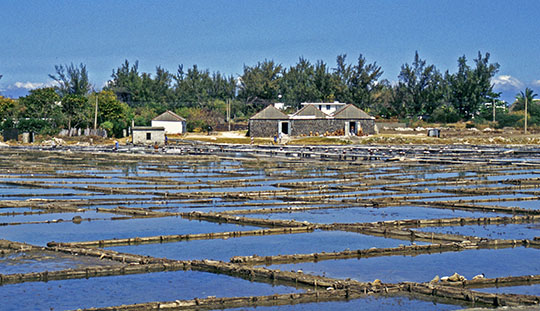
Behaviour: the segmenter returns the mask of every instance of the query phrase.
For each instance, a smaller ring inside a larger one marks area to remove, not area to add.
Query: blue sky
[[[3,95],[14,96],[27,89],[50,84],[55,64],[84,63],[88,68],[91,82],[100,89],[110,77],[113,69],[118,68],[124,60],[139,61],[141,72],[155,72],[155,67],[159,65],[174,73],[180,63],[188,67],[196,63],[199,67],[234,75],[240,74],[244,65],[252,65],[265,59],[272,59],[286,66],[294,65],[301,55],[313,62],[321,58],[333,68],[337,54],[347,54],[349,62],[354,62],[360,53],[370,62],[377,62],[384,71],[383,78],[396,82],[401,65],[411,63],[416,50],[430,64],[435,64],[439,70],[455,72],[458,56],[466,55],[471,64],[479,51],[491,53],[491,61],[501,64],[500,70],[494,82],[498,90],[503,90],[508,98],[528,86],[540,94],[540,24],[537,20],[540,10],[540,1],[490,1],[380,0],[366,1],[354,0],[312,1],[276,0],[268,1],[256,0],[143,1],[95,0],[91,1],[3,0],[0,4],[0,74],[4,75],[0,82],[0,91]]]

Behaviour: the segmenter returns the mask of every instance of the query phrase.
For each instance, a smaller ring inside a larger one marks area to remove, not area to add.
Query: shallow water
[[[28,273],[33,272],[39,272],[83,268],[87,266],[113,266],[120,265],[117,261],[101,260],[95,257],[77,256],[72,256],[67,254],[47,251],[27,251],[25,252],[13,253],[6,255],[0,255],[0,274]]]
[[[202,259],[206,258],[216,260],[227,261],[234,256],[249,256],[253,255],[266,256],[293,254],[301,254],[319,252],[337,252],[346,250],[367,249],[372,247],[385,248],[411,244],[407,241],[365,235],[356,233],[337,231],[317,231],[310,233],[304,233],[258,236],[248,236],[235,238],[206,240],[195,240],[158,244],[119,246],[110,247],[110,249],[121,252],[132,253],[181,260]]]
[[[363,199],[392,198],[398,206],[371,208],[356,207],[254,215],[244,215],[251,218],[295,220],[316,223],[356,223],[406,219],[428,219],[458,217],[493,217],[502,214],[421,207],[411,203],[399,207],[410,196],[421,196],[423,201],[433,201],[530,197],[532,189],[516,190],[517,195],[504,191],[499,195],[455,195],[444,190],[486,187],[494,188],[514,186],[508,182],[540,176],[535,169],[518,170],[510,166],[492,172],[483,167],[463,169],[459,166],[369,162],[346,166],[342,163],[292,162],[282,159],[259,159],[246,162],[215,158],[172,157],[165,160],[156,156],[97,155],[69,153],[7,152],[0,158],[0,172],[7,181],[24,181],[41,182],[54,188],[33,188],[0,183],[0,194],[4,200],[23,200],[37,198],[67,200],[76,199],[89,200],[93,205],[80,207],[113,209],[119,206],[146,208],[160,207],[157,211],[191,212],[195,210],[216,212],[237,209],[250,209],[297,206],[293,204],[280,205],[291,197],[299,200],[323,194],[337,195],[335,206],[348,207],[348,200]],[[278,287],[215,274],[179,271],[136,275],[6,285],[0,287],[0,297],[7,309],[68,309],[162,300],[190,299],[196,297],[262,295],[297,291],[293,288]],[[539,264],[530,258],[538,258],[540,250],[520,247],[513,249],[485,250],[471,250],[424,255],[349,259],[271,266],[284,270],[299,270],[335,277],[372,281],[378,277],[384,282],[429,281],[436,275],[450,275],[457,272],[469,278],[483,272],[488,277],[540,274]],[[60,213],[33,215],[0,216],[0,223],[22,221],[67,220],[61,223],[0,226],[0,238],[40,245],[51,241],[66,242],[165,235],[254,230],[259,227],[186,220],[178,217],[114,220],[109,218],[126,216],[90,211],[85,213]],[[407,245],[412,242],[338,231],[316,231],[311,233],[273,235],[111,247],[118,251],[174,259],[213,259],[227,261],[234,256],[271,255],[338,251]],[[423,301],[407,297],[371,297],[350,301],[248,309],[279,310],[378,309],[451,310],[462,307]],[[0,273],[11,273],[63,269],[91,264],[93,259],[43,255],[29,255],[22,253],[0,257]],[[461,226],[418,229],[424,231],[446,232],[487,237],[521,239],[537,236],[538,229],[536,224],[498,226]],[[241,200],[222,197],[219,192],[252,193],[269,190],[278,192],[275,196]],[[538,209],[539,200],[480,203]],[[538,285],[527,287],[501,288],[497,290],[538,295]],[[12,169],[11,160],[27,158],[30,172]],[[192,200],[169,200],[162,195],[166,193],[193,193]],[[392,186],[409,190],[431,188],[435,193],[402,193],[390,190]],[[141,194],[111,194],[107,187],[141,191]],[[77,224],[68,222],[75,214],[84,218],[108,218]],[[481,181],[477,184],[438,185],[445,181]],[[36,211],[26,207],[16,208],[0,208],[0,212]],[[72,189],[96,186],[106,189],[99,192]],[[289,187],[299,182],[315,182],[300,188]],[[302,206],[322,206],[322,201]],[[211,201],[195,202],[198,197]],[[54,178],[57,173],[66,174],[59,178]],[[283,195],[282,191],[298,191]],[[240,151],[239,155],[250,156]]]
[[[493,239],[527,239],[531,240],[540,235],[540,224],[536,223],[525,223],[523,224],[510,224],[488,225],[468,225],[460,226],[438,227],[430,227],[414,229],[420,231],[462,235],[482,237]]]
[[[296,289],[284,286],[273,286],[269,284],[253,282],[223,275],[192,271],[176,271],[172,272],[165,272],[77,279],[60,281],[38,282],[4,285],[0,287],[0,298],[6,310],[60,310],[110,306],[158,301],[168,301],[192,299],[196,297],[205,298],[209,296],[226,297],[260,295],[271,295],[277,293],[283,293],[300,292]]]
[[[57,220],[61,219],[65,221],[72,221],[73,217],[78,216],[82,217],[84,219],[88,218],[95,219],[111,219],[112,217],[116,217],[118,216],[113,214],[107,213],[99,213],[95,211],[89,210],[88,211],[78,212],[54,213],[33,214],[27,215],[12,215],[0,216],[0,223],[28,222],[41,221],[48,221]],[[16,212],[24,212],[19,210],[13,210]],[[34,212],[37,210],[33,210]]]
[[[540,250],[529,248],[517,247],[519,248],[497,249],[466,250],[459,252],[449,252],[434,254],[425,254],[414,256],[394,256],[335,260],[293,264],[271,265],[270,269],[291,270],[302,270],[307,273],[338,278],[350,278],[364,282],[371,282],[378,278],[383,282],[394,283],[406,281],[421,282],[427,282],[437,275],[441,277],[451,275],[456,272],[470,280],[475,275],[483,273],[489,278],[494,278],[506,276],[514,276],[540,274],[540,261],[530,259],[540,257]]]
[[[419,201],[449,201],[464,200],[462,201],[471,200],[494,199],[506,198],[509,199],[517,198],[522,197],[528,197],[528,195],[519,193],[515,194],[511,194],[491,195],[486,195],[482,196],[480,195],[472,196],[468,196],[454,195],[453,197],[437,198],[422,199]],[[486,203],[487,202],[478,202],[478,204],[482,205]],[[495,202],[498,203],[500,202]]]
[[[532,295],[536,295],[536,296],[540,295],[540,284],[532,284],[530,285],[515,286],[505,287],[499,287],[483,288],[479,288],[473,289],[473,290],[481,292],[496,293],[506,293],[515,294]]]
[[[69,242],[99,240],[106,239],[144,237],[148,236],[202,233],[255,230],[260,228],[256,227],[236,225],[232,224],[221,224],[194,220],[192,221],[184,219],[180,217],[164,217],[162,218],[137,218],[125,220],[107,220],[87,221],[77,224],[70,222],[43,224],[27,224],[12,226],[0,226],[0,236],[4,239],[44,246],[49,242],[53,241],[60,242]]]
[[[483,203],[481,204],[489,205],[493,205],[511,207],[517,207],[525,209],[529,209],[536,210],[540,209],[540,200],[528,200],[526,201],[514,201],[494,202],[489,202]]]
[[[367,207],[356,207],[340,209],[335,209],[313,210],[297,212],[264,214],[259,214],[249,215],[249,217],[256,217],[266,219],[293,219],[299,221],[306,221],[314,223],[323,223],[327,224],[334,223],[350,223],[373,222],[403,219],[431,219],[442,218],[465,217],[487,217],[500,216],[500,214],[478,211],[478,212],[458,210],[429,208],[430,207],[408,206],[394,206],[390,207],[377,208]]]

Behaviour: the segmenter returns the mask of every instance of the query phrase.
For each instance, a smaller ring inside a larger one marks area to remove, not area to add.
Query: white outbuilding
[[[161,145],[165,144],[165,131],[163,127],[132,127],[132,143],[135,145]]]
[[[151,123],[152,127],[163,127],[165,130],[165,134],[181,134],[186,132],[186,120],[180,116],[171,111],[166,111],[152,120]]]

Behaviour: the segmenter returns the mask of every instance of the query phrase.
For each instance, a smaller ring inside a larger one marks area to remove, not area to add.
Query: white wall
[[[182,134],[183,132],[183,122],[171,121],[151,121],[152,127],[164,127],[165,129],[165,134]]]
[[[165,135],[163,130],[138,130],[134,129],[132,133],[133,135],[132,140],[133,144],[137,145],[138,144],[146,144],[144,145],[154,144],[163,145],[165,142]],[[150,139],[147,139],[147,133],[151,134],[150,135]]]

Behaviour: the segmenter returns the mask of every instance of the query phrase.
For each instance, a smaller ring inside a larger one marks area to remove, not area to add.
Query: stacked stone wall
[[[250,120],[249,123],[250,136],[257,137],[272,137],[278,134],[278,126],[280,121],[289,121],[290,136],[305,136],[324,135],[326,132],[331,134],[341,130],[344,133],[346,122],[357,122],[357,129],[361,128],[362,130],[361,134],[368,135],[375,134],[375,122],[371,119],[300,119],[278,120],[263,120],[258,119],[254,120]]]
[[[265,120],[258,119],[254,120],[249,120],[249,126],[250,136],[255,137],[272,137],[278,134],[278,126],[280,121],[288,121],[286,120]]]

